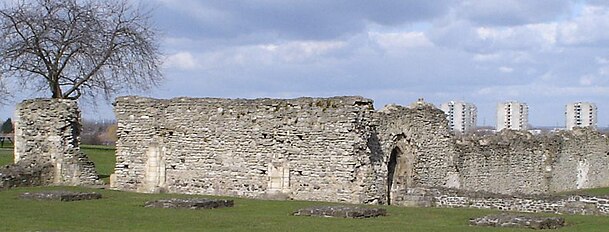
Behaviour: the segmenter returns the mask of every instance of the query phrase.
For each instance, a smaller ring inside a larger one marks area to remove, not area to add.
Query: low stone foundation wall
[[[578,195],[559,196],[531,195],[512,196],[508,195],[493,194],[478,192],[468,192],[451,189],[427,188],[413,188],[408,190],[407,197],[410,201],[410,205],[417,206],[421,206],[447,208],[467,208],[490,209],[509,211],[539,213],[537,212],[563,214],[594,215],[609,215],[609,197],[601,197]]]
[[[28,160],[23,160],[17,163],[8,165],[0,168],[0,190],[3,190],[15,187],[22,187],[37,186],[50,184],[54,181],[52,180],[54,168],[50,163],[41,163],[39,164],[34,161]]]
[[[469,224],[475,226],[500,227],[515,228],[540,229],[557,229],[562,227],[566,224],[564,218],[556,217],[544,217],[525,215],[514,215],[502,213],[503,214],[492,215],[488,215],[483,217],[471,219]]]
[[[383,208],[370,208],[336,205],[338,206],[314,206],[300,209],[292,213],[292,215],[297,216],[312,216],[325,217],[348,218],[367,218],[383,216],[387,216],[387,210]]]
[[[199,209],[210,209],[230,207],[234,206],[234,200],[214,199],[198,198],[196,199],[164,199],[152,201],[149,201],[145,203],[144,207],[161,208],[176,208]]]
[[[101,193],[91,192],[83,192],[61,191],[49,191],[47,192],[26,192],[20,195],[20,199],[33,200],[38,200],[61,201],[77,201],[88,200],[101,199],[102,197]]]

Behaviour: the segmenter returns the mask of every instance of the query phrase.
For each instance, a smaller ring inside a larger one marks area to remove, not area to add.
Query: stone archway
[[[396,147],[392,151],[390,155],[389,161],[387,165],[388,170],[387,171],[387,205],[391,205],[393,185],[394,183],[394,177],[397,166],[397,160],[399,156],[401,156],[402,153],[400,149]]]
[[[403,135],[397,137],[395,145],[390,154],[387,165],[387,205],[398,204],[403,201],[408,188],[413,186],[413,177],[414,169],[413,164],[415,151],[409,140],[405,139]]]

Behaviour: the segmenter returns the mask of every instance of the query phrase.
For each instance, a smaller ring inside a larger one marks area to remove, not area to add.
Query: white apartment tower
[[[513,101],[501,103],[497,104],[497,118],[496,131],[500,131],[504,129],[517,130],[528,130],[528,107],[525,103],[521,103]]]
[[[440,108],[446,113],[449,124],[450,129],[455,132],[464,133],[469,132],[475,130],[476,126],[477,118],[477,109],[475,105],[468,103],[457,101],[452,101],[445,103],[441,104]]]
[[[597,108],[594,103],[584,102],[577,102],[575,103],[567,104],[565,113],[566,117],[566,129],[571,130],[575,127],[591,127],[596,128],[597,124]]]

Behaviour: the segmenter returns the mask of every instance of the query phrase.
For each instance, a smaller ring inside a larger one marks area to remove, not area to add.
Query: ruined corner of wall
[[[79,149],[80,137],[80,112],[76,101],[64,99],[34,99],[22,101],[16,108],[15,117],[15,147],[14,151],[15,163],[21,166],[52,166],[52,172],[43,174],[50,175],[51,184],[72,185],[95,185],[100,183],[94,164]],[[39,185],[45,185],[41,181]]]

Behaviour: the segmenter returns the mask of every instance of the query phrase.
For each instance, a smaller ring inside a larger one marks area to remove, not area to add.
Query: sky
[[[421,98],[436,105],[453,100],[470,102],[478,107],[478,125],[494,125],[497,102],[520,101],[529,104],[529,122],[535,126],[565,126],[564,110],[567,103],[585,101],[596,103],[598,108],[599,126],[609,127],[609,1],[559,0],[375,0],[247,0],[237,1],[215,0],[148,0],[143,3],[154,10],[153,23],[161,32],[160,43],[164,56],[163,72],[166,80],[157,89],[144,93],[126,93],[158,98],[189,97],[256,98],[294,98],[304,96],[319,97],[357,95],[373,99],[377,110],[390,103],[407,105]],[[82,107],[84,118],[109,119],[113,117],[109,103],[101,102],[95,107],[87,105]],[[10,106],[5,106],[3,116],[12,114]]]

